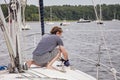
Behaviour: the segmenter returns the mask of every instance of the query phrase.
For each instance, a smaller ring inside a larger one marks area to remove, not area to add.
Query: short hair
[[[51,29],[50,33],[52,34],[56,34],[58,32],[62,33],[63,31],[61,27],[55,26]]]

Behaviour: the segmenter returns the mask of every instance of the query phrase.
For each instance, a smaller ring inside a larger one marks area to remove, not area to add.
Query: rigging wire
[[[117,80],[117,76],[116,75],[117,71],[116,70],[113,66],[110,53],[108,52],[110,51],[107,46],[107,44],[105,38],[104,32],[101,30],[103,30],[103,26],[99,25],[97,26],[100,28],[101,32],[101,41],[106,50],[107,55],[108,55],[110,67],[111,67],[111,71],[113,74],[115,80]]]
[[[102,42],[99,48],[98,59],[98,65],[100,62],[100,56],[101,46],[103,46],[104,45],[106,49],[106,53],[107,53],[109,58],[109,62],[111,69],[112,72],[115,80],[117,80],[116,74],[117,72],[115,68],[113,68],[113,66],[110,53],[109,52],[105,38],[105,36],[103,30],[103,26],[99,25],[98,26],[100,30],[101,36],[101,42]],[[96,16],[97,20],[100,19],[101,19],[102,15],[101,17],[101,3],[100,4],[100,16],[98,19],[97,11],[95,5],[94,1],[95,2],[94,0],[92,0],[92,1],[94,5],[94,9]],[[98,78],[99,74],[98,76],[99,71],[100,70],[98,70],[100,65],[98,66],[97,67],[97,80]],[[100,2],[102,1],[100,0]]]
[[[109,52],[109,48],[108,50],[107,44],[105,38],[105,36],[102,30],[103,29],[101,25],[98,25],[101,31],[101,42],[102,40],[106,50],[106,52],[108,56],[109,60],[109,63],[111,67],[111,70],[113,73],[115,80],[117,80],[116,75],[115,67],[114,69],[113,66],[110,53]],[[113,69],[113,70],[112,71],[112,69]]]
[[[101,45],[99,45],[99,49],[98,56],[97,60],[98,58],[96,66],[97,68],[97,76],[96,74],[97,80],[99,80],[99,75],[100,63],[100,58],[101,54],[100,56],[101,52],[100,49],[101,51]]]
[[[74,56],[77,56],[77,58],[80,58],[82,60],[92,64],[95,64],[95,65],[99,63],[97,61],[94,61],[94,60],[84,57],[77,54],[73,54]],[[111,73],[111,67],[106,65],[102,63],[100,61],[99,64],[100,66],[102,66],[102,69],[103,69],[109,73]],[[117,72],[117,74],[119,74],[120,75],[120,72]],[[120,79],[120,77],[117,78]],[[106,70],[106,69],[108,69]],[[104,68],[103,67],[104,67]]]

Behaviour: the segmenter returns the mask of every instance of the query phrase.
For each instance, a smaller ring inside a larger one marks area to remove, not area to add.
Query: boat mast
[[[101,0],[100,1],[100,18],[99,18],[101,22],[102,18],[102,13],[101,4]]]
[[[27,2],[27,0],[21,0],[21,4],[22,12],[22,21],[24,28],[26,24],[25,19],[25,10]]]
[[[52,21],[52,8],[50,6],[50,21]]]
[[[97,21],[98,20],[99,20],[96,8],[95,3],[95,1],[93,0],[92,1],[94,8],[95,13]]]
[[[44,29],[44,9],[43,0],[39,0],[40,13],[41,25],[41,30],[43,36],[45,32]]]

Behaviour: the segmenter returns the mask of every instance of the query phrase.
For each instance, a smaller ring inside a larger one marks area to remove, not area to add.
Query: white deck
[[[0,71],[0,80],[96,80],[95,78],[83,72],[78,70],[72,69],[69,67],[65,67],[64,65],[64,72],[60,71],[54,70],[43,68],[37,67],[33,67],[26,71],[24,72],[26,73],[8,73],[8,72],[4,70],[5,71]],[[63,70],[63,66],[61,67],[56,67],[57,69],[62,70]],[[56,62],[57,64],[59,63],[57,62]],[[55,67],[55,64],[54,65]]]

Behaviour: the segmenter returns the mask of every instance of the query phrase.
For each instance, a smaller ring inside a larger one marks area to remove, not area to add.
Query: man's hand
[[[66,67],[70,66],[69,60],[65,60],[62,58],[61,57],[60,61],[64,62],[64,66],[68,66]]]
[[[70,66],[69,60],[65,60],[67,61],[64,61],[64,65],[68,67],[69,66]]]

